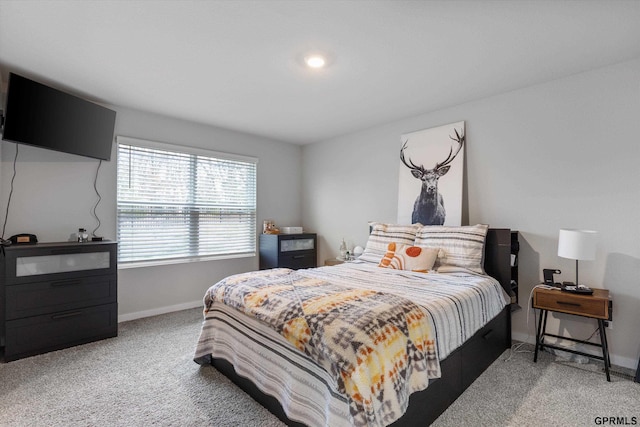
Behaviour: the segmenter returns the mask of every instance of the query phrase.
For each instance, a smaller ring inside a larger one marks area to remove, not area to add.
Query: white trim
[[[249,252],[251,253],[233,254],[217,255],[197,257],[178,258],[142,261],[118,262],[118,269],[129,269],[134,268],[155,266],[164,265],[185,264],[183,263],[202,262],[228,259],[256,257],[256,252]]]
[[[631,369],[635,372],[637,367],[638,361],[635,359],[625,357],[617,356],[614,354],[610,354],[610,357],[612,366],[617,366],[625,368]]]
[[[200,307],[204,307],[203,300],[195,301],[168,306],[126,314],[118,316],[118,323],[124,322],[141,318],[150,317],[163,314],[195,308]]]
[[[638,361],[634,359],[629,358],[615,355],[610,352],[611,365],[631,369],[636,370]],[[518,332],[512,331],[512,340],[516,341],[525,342],[535,346],[535,333],[526,335],[522,333]],[[598,354],[597,349],[594,354],[597,354],[601,356],[602,354],[601,352]],[[530,359],[533,360],[533,354]]]
[[[215,151],[193,147],[162,142],[141,139],[118,135],[116,138],[116,142],[120,144],[137,146],[147,148],[164,150],[173,152],[177,152],[218,158],[220,159],[238,161],[257,164],[258,162],[258,158],[235,154]]]

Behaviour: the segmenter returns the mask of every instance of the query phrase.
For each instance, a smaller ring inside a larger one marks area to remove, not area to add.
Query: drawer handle
[[[56,287],[65,286],[69,286],[78,285],[82,283],[82,281],[80,280],[66,280],[62,281],[59,281],[53,282],[52,281],[51,286]]]
[[[560,305],[564,305],[568,306],[579,307],[582,305],[578,303],[567,302],[561,301],[556,302]]]
[[[294,259],[301,259],[305,257],[304,255],[297,255],[292,257]]]
[[[55,320],[71,317],[77,316],[83,314],[83,311],[75,311],[77,312],[72,312],[54,315],[51,316],[52,319]]]
[[[485,340],[489,338],[493,333],[493,329],[490,329],[490,330],[483,335],[482,334],[482,339],[486,339]]]

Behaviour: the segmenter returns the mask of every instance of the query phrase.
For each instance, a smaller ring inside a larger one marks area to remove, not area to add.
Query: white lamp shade
[[[596,231],[587,230],[561,229],[559,233],[558,248],[558,256],[571,259],[580,260],[594,260],[596,252],[597,235]]]

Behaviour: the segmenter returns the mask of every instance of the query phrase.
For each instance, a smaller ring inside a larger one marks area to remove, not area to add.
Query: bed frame
[[[410,396],[408,409],[403,416],[390,426],[396,427],[415,426],[425,426],[433,422],[511,345],[511,308],[507,305],[504,310],[445,359],[441,361],[441,378],[430,381],[428,388]],[[511,269],[510,265],[511,237],[510,229],[489,229],[485,245],[484,268],[487,273],[498,280],[507,293],[510,293]],[[288,419],[279,402],[272,396],[265,394],[249,380],[238,375],[235,371],[232,364],[223,359],[212,358],[211,364],[253,398],[289,426],[301,427],[305,425]]]

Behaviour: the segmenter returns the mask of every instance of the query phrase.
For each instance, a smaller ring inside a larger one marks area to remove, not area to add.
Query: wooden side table
[[[333,266],[338,265],[344,263],[344,260],[341,260],[337,258],[331,258],[333,259],[329,259],[325,260],[325,266]]]
[[[534,289],[532,307],[541,310],[536,333],[536,346],[534,354],[534,362],[537,362],[538,351],[545,347],[557,349],[601,360],[604,362],[607,381],[610,381],[610,369],[611,365],[605,329],[605,321],[612,321],[612,302],[609,296],[609,290],[593,288],[593,295],[576,294],[555,289],[547,289],[538,287]],[[600,338],[600,344],[552,334],[546,332],[547,316],[549,311],[557,312],[596,319],[598,323],[598,327]],[[602,357],[578,351],[574,349],[543,342],[545,336],[553,337],[594,346],[602,348]]]

